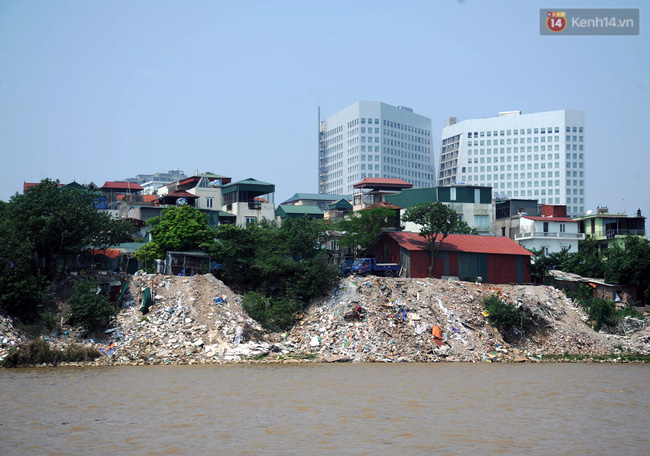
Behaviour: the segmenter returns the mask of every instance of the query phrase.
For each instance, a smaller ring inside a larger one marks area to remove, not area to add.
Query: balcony
[[[252,202],[248,202],[248,209],[251,210],[260,210],[262,206],[262,202],[258,201],[254,201]]]
[[[515,234],[515,240],[532,239],[534,238],[547,239],[581,240],[585,239],[585,233],[550,232],[530,231],[532,232],[524,232]]]

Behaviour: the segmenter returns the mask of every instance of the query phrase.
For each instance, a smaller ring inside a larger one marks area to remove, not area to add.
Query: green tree
[[[60,257],[64,258],[64,267],[66,257],[98,244],[102,240],[118,238],[112,236],[119,233],[118,239],[122,240],[130,234],[125,222],[112,219],[107,213],[99,211],[96,206],[101,195],[84,187],[70,186],[59,187],[59,182],[46,179],[35,186],[28,189],[22,194],[16,194],[10,200],[6,209],[9,218],[19,234],[21,241],[29,243],[33,247],[34,253],[44,260],[46,276],[51,279],[55,278],[57,264],[56,259]]]
[[[635,286],[638,289],[639,295],[643,296],[646,303],[650,298],[650,242],[646,239],[631,235],[628,235],[625,239],[623,246],[615,244],[606,250],[607,257],[604,277],[607,282],[623,284]]]
[[[250,316],[258,321],[266,328],[276,330],[285,329],[292,324],[295,313],[303,309],[313,297],[320,295],[335,284],[338,279],[338,273],[335,267],[328,263],[322,247],[327,237],[327,225],[321,221],[311,221],[306,217],[287,221],[278,226],[273,222],[266,222],[239,227],[228,225],[219,226],[211,252],[223,264],[222,279],[230,285],[234,283],[253,292],[244,296],[243,304]]]
[[[341,220],[335,228],[343,233],[339,238],[340,245],[351,248],[355,252],[355,256],[362,257],[376,244],[385,228],[396,226],[398,221],[395,217],[399,217],[395,210],[382,207],[377,207],[355,212],[348,218]]]
[[[154,226],[151,230],[151,242],[143,245],[134,253],[134,257],[140,261],[151,262],[150,271],[155,259],[163,259],[167,251],[190,251],[209,250],[215,238],[215,231],[209,225],[207,216],[197,209],[188,205],[166,208],[159,217],[152,219],[149,223]]]
[[[90,332],[99,329],[108,319],[116,314],[117,310],[110,302],[106,295],[101,294],[99,284],[94,280],[83,280],[74,284],[74,295],[68,300],[69,308],[69,322],[75,326],[83,328],[86,332]]]
[[[44,297],[44,292],[46,283],[45,279],[39,272],[34,263],[34,246],[30,241],[22,238],[19,227],[12,223],[8,215],[8,203],[0,202],[0,309],[7,313],[21,318],[30,319],[36,315],[38,306]]]
[[[403,219],[405,221],[412,222],[422,226],[420,233],[427,241],[431,258],[431,262],[429,268],[429,276],[433,275],[434,260],[444,239],[450,234],[476,234],[464,221],[461,221],[455,211],[450,207],[440,202],[429,202],[420,204],[406,209]]]

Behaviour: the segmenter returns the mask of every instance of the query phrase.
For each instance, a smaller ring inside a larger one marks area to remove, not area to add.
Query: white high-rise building
[[[379,102],[360,101],[319,122],[319,193],[336,194],[352,194],[354,184],[367,177],[378,178],[400,178],[418,187],[433,187],[436,181],[435,164],[431,139],[431,120],[404,106],[395,107]]]
[[[458,123],[453,117],[447,119],[447,126],[443,128],[439,167],[438,186],[445,186],[461,182],[471,185],[492,186],[494,197],[536,199],[542,204],[567,205],[567,215],[572,216],[584,214],[586,203],[585,116],[584,111],[561,110],[529,114],[523,114],[519,111],[501,112],[498,117],[467,120]]]

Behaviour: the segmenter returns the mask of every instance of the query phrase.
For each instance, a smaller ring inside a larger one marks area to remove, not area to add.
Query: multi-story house
[[[558,205],[541,205],[541,216],[534,215],[518,214],[511,217],[511,223],[518,226],[518,232],[514,236],[514,240],[527,249],[541,250],[543,254],[555,253],[567,249],[572,253],[578,252],[578,242],[585,238],[584,234],[578,232],[578,221],[566,217],[566,207]]]
[[[476,229],[480,235],[490,235],[492,231],[492,189],[488,187],[461,185],[455,185],[446,187],[436,187],[420,189],[404,189],[400,193],[386,196],[386,201],[405,208],[411,207],[421,203],[438,201],[451,207],[461,220],[465,221],[469,226]],[[404,224],[406,231],[419,232],[422,227],[409,222]]]
[[[620,244],[624,242],[624,238],[628,235],[638,236],[647,239],[645,227],[645,221],[646,217],[642,216],[640,209],[633,218],[625,214],[614,214],[609,212],[607,207],[599,207],[596,214],[591,214],[574,218],[578,223],[578,230],[586,236],[597,240],[600,246],[601,251],[616,243]]]

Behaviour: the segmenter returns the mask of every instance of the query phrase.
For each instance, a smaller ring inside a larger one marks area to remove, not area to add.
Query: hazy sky
[[[607,204],[611,211],[650,212],[650,86],[650,25],[644,1],[404,1],[84,1],[26,1],[0,1],[0,200],[6,201],[26,183],[48,178],[102,185],[107,181],[173,169],[210,171],[240,180],[250,177],[276,184],[276,205],[298,192],[317,192],[317,108],[325,118],[358,100],[380,101],[394,105],[405,105],[432,119],[436,169],[445,117],[456,116],[459,120],[495,116],[499,111],[520,110],[524,113],[563,109],[586,111],[587,208]],[[641,7],[641,35],[631,37],[539,36],[539,8]]]

